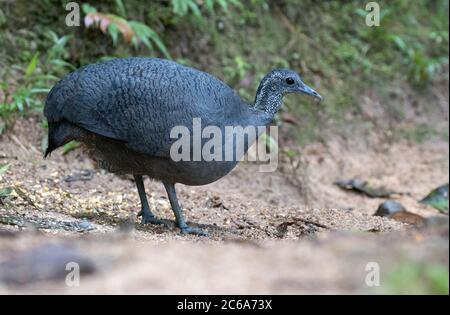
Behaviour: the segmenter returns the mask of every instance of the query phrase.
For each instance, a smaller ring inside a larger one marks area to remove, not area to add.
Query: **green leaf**
[[[193,13],[195,16],[200,17],[201,17],[201,13],[199,8],[197,4],[195,3],[196,2],[190,1],[189,0],[188,5],[190,9]]]
[[[166,47],[160,38],[157,33],[152,30],[151,29],[150,36],[152,40],[158,48],[164,55],[167,59],[172,59],[172,58]]]
[[[48,93],[50,92],[50,88],[34,88],[30,90],[30,94]]]
[[[133,36],[132,40],[131,38],[131,43],[134,48],[137,49],[139,45],[139,42],[137,36]]]
[[[74,150],[78,148],[81,144],[79,142],[75,141],[71,141],[63,146],[63,150],[62,154],[65,155]]]
[[[11,187],[8,187],[0,189],[0,200],[1,200],[7,197],[12,193],[13,189]]]
[[[87,14],[97,12],[96,8],[86,3],[83,4],[82,5],[82,12],[83,10],[84,14]]]
[[[54,75],[48,74],[44,74],[35,76],[36,81],[47,81],[45,80],[52,81],[58,81],[60,78]]]
[[[262,143],[264,143],[266,145],[266,149],[267,148],[272,152],[276,150],[278,150],[278,145],[274,138],[267,134],[268,133],[264,133],[260,136]]]
[[[126,17],[126,12],[124,4],[122,0],[115,0],[116,7],[119,15],[123,16],[121,17]]]
[[[2,135],[6,128],[6,124],[3,119],[0,118],[0,135]],[[0,104],[0,112],[2,112],[2,107],[1,105],[3,104]]]
[[[235,6],[239,8],[242,8],[243,6],[240,0],[229,0],[230,3]]]
[[[7,164],[0,164],[0,176],[7,172],[9,169],[11,164],[9,163],[5,163]]]
[[[435,189],[431,192],[423,199],[420,201],[422,204],[426,204],[431,206],[438,210],[439,211],[444,213],[448,213],[449,211],[449,186],[450,185],[446,184]]]
[[[283,153],[289,158],[293,158],[297,156],[298,156],[298,152],[295,151],[290,149],[287,149],[283,150]]]
[[[213,13],[214,9],[214,0],[205,0],[204,2],[205,6],[210,13]]]
[[[355,13],[361,17],[365,17],[364,18],[367,16],[368,12],[362,8],[357,8],[355,11]]]
[[[108,25],[108,32],[111,37],[114,46],[117,46],[119,33],[119,28],[114,24],[112,23]]]
[[[173,12],[176,14],[182,16],[186,15],[188,10],[188,2],[193,0],[173,0],[171,1]]]
[[[66,67],[72,69],[70,70],[74,70],[77,68],[70,63],[64,60],[60,59],[55,59],[51,61],[52,64],[59,67]]]
[[[393,35],[389,36],[389,38],[397,47],[398,48],[403,52],[408,52],[408,47],[406,43],[403,39],[403,38],[397,35]]]
[[[218,3],[221,7],[223,11],[227,12],[228,10],[228,5],[227,0],[217,0]]]
[[[7,22],[7,18],[2,9],[0,9],[0,26],[2,26],[6,24]]]
[[[13,95],[14,106],[16,107],[18,111],[23,112],[24,108],[23,104],[23,100],[20,96],[16,95]]]
[[[26,69],[25,76],[28,77],[35,71],[38,61],[39,54],[37,51],[33,56]]]

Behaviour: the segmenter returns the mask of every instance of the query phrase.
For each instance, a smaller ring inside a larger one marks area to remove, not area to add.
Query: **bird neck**
[[[264,79],[260,85],[256,94],[255,103],[254,109],[262,111],[274,118],[273,117],[281,106],[283,101],[283,96],[278,92],[271,89],[269,85],[265,84]]]

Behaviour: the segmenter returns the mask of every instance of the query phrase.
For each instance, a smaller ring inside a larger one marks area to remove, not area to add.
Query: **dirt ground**
[[[43,130],[36,131],[37,117],[17,122],[13,130],[0,138],[0,164],[10,162],[10,168],[0,179],[0,188],[13,187],[12,195],[0,205],[0,293],[176,293],[180,294],[347,293],[408,293],[428,293],[406,285],[397,290],[389,283],[393,273],[405,266],[427,264],[448,266],[448,216],[417,202],[434,188],[449,181],[449,153],[448,142],[436,140],[414,145],[402,141],[387,145],[372,141],[370,145],[359,142],[351,143],[336,139],[328,143],[309,145],[302,150],[298,158],[291,161],[284,159],[275,173],[260,173],[256,164],[242,163],[231,174],[212,184],[200,187],[178,186],[178,193],[188,221],[207,230],[211,237],[183,236],[176,227],[141,226],[136,218],[140,205],[134,182],[128,178],[116,176],[97,169],[80,149],[66,155],[56,152],[49,159],[43,160],[40,150]],[[402,203],[407,210],[424,217],[414,225],[372,215],[386,198],[372,198],[342,189],[333,184],[337,179],[356,178],[370,181],[375,186],[385,186],[400,193],[391,197]],[[162,183],[145,180],[151,208],[159,217],[174,220]],[[76,261],[81,267],[80,286],[70,286],[65,283],[67,261]],[[368,262],[376,262],[380,267],[380,286],[367,286],[366,281]]]

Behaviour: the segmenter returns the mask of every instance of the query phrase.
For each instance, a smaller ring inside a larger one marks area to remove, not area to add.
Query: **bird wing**
[[[68,75],[53,88],[47,98],[44,113],[49,122],[66,120],[96,134],[125,142],[129,148],[138,152],[159,157],[169,157],[171,144],[177,139],[171,139],[170,132],[176,126],[185,126],[192,132],[193,118],[202,118],[202,125],[218,125],[226,123],[229,112],[226,104],[238,104],[240,100],[233,90],[219,80],[208,74],[165,60],[145,58],[131,58],[129,59],[118,59],[103,63],[86,66]]]

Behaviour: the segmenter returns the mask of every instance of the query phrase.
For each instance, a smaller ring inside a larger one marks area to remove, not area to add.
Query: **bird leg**
[[[201,229],[193,227],[188,226],[185,221],[180,205],[179,205],[174,184],[166,182],[163,182],[168,195],[176,220],[176,224],[181,230],[182,234],[192,234],[202,236],[206,236],[209,234]]]
[[[168,226],[167,222],[157,218],[151,211],[148,202],[146,194],[144,185],[143,178],[141,175],[134,175],[134,177],[138,191],[142,207],[140,212],[139,212],[137,216],[142,218],[141,223],[144,224],[150,223],[153,224],[159,224],[163,225]]]

